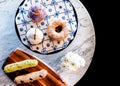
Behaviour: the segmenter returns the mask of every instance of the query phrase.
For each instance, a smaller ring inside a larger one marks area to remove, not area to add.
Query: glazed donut
[[[70,32],[70,28],[66,21],[64,21],[60,19],[55,19],[53,22],[49,23],[48,29],[46,30],[48,30],[48,34],[50,38],[57,41],[61,41],[65,39],[69,34]]]
[[[4,69],[5,73],[9,73],[13,72],[24,69],[37,66],[38,65],[38,61],[36,60],[31,60],[33,59],[29,60],[25,60],[18,62],[9,64],[4,67]]]
[[[17,76],[14,80],[14,81],[16,84],[20,84],[32,82],[36,80],[41,79],[46,77],[48,73],[45,69],[41,69],[43,70],[33,72],[28,74]]]

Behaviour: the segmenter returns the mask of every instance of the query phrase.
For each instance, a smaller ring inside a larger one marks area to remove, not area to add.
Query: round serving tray
[[[76,19],[78,20],[78,27],[74,38],[70,44],[65,48],[59,52],[50,54],[46,54],[46,55],[34,52],[30,49],[24,46],[20,40],[23,41],[20,39],[18,39],[19,34],[16,35],[15,29],[18,29],[14,27],[15,21],[14,22],[16,11],[19,9],[17,9],[21,3],[23,1],[32,1],[32,0],[5,0],[5,2],[0,3],[0,8],[3,8],[1,9],[0,10],[0,20],[3,22],[0,22],[1,27],[0,28],[0,41],[1,39],[0,46],[1,44],[0,51],[0,65],[2,66],[5,61],[5,60],[14,49],[18,48],[18,47],[27,52],[35,56],[36,56],[43,61],[58,73],[61,77],[68,85],[69,86],[74,86],[83,76],[87,70],[90,64],[91,63],[95,48],[95,33],[93,23],[90,16],[88,12],[82,3],[78,0],[69,0],[73,6],[72,8],[74,7],[77,17]],[[65,55],[65,54],[70,51],[72,51],[77,53],[86,60],[86,66],[76,73],[69,73],[65,71],[61,71],[60,64],[61,60],[60,62],[61,57]],[[16,86],[5,74],[1,68],[0,71],[0,82],[1,86],[8,85]],[[59,0],[54,0],[57,1],[61,1]],[[47,1],[49,0],[45,0],[43,1]],[[37,1],[38,0],[33,0],[35,1]],[[39,0],[41,1],[43,0]],[[66,0],[62,0],[64,1]],[[24,6],[26,6],[25,4]],[[22,30],[21,28],[20,30]]]

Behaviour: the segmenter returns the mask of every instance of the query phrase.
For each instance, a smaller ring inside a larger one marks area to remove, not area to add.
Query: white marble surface
[[[15,31],[14,20],[15,14],[18,7],[23,0],[0,0],[0,86],[16,86],[4,73],[1,68],[2,66],[2,65],[9,54],[15,49],[19,47],[20,48],[21,48],[27,52],[36,56],[43,60],[45,62],[56,71],[58,72],[68,85],[68,86],[72,86],[76,84],[83,76],[87,70],[90,64],[94,53],[95,47],[95,34],[93,24],[89,15],[86,9],[79,0],[70,0],[73,5],[74,6],[77,13],[78,19],[78,30],[75,38],[72,42],[67,48],[62,51],[59,52],[55,54],[47,55],[43,55],[35,53],[30,50],[23,45],[18,38]],[[68,52],[69,51],[73,51],[78,53],[84,58],[85,58],[87,64],[86,65],[80,72],[76,73],[69,73],[61,71],[60,70],[59,64],[60,62],[60,58]]]

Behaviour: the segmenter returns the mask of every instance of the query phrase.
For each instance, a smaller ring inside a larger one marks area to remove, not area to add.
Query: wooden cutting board
[[[8,57],[4,63],[2,67],[3,70],[5,65],[6,66],[8,64],[12,63],[17,62],[28,59],[34,59],[38,60],[38,65],[36,67],[24,69],[25,70],[18,71],[11,73],[6,73],[9,78],[13,81],[14,81],[14,79],[16,76],[30,73],[36,71],[43,69],[46,69],[48,71],[48,75],[43,79],[37,80],[33,82],[25,84],[20,84],[16,86],[67,86],[65,82],[60,78],[60,76],[47,65],[41,60],[38,58],[29,54],[22,50],[17,48],[17,49],[14,50]]]

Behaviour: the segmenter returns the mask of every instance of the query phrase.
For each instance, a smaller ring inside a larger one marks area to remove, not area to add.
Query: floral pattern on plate
[[[16,29],[18,36],[23,44],[33,51],[37,52],[41,54],[47,54],[52,53],[65,49],[70,43],[74,38],[77,30],[78,29],[77,26],[78,22],[77,24],[77,19],[76,15],[77,16],[73,7],[71,3],[67,0],[25,0],[19,7],[16,14],[15,19],[15,23]],[[66,21],[70,26],[70,32],[69,36],[64,39],[65,40],[58,42],[60,41],[56,41],[52,40],[48,37],[47,28],[51,19],[53,19],[54,18],[59,18]],[[43,21],[39,24],[38,25],[32,22],[28,15],[28,12],[33,3],[37,3],[42,4],[45,9],[46,9],[47,15]],[[31,28],[36,28],[40,29],[43,33],[44,34],[44,38],[42,43],[35,45],[31,45],[28,41],[26,37],[26,35],[27,31]]]

